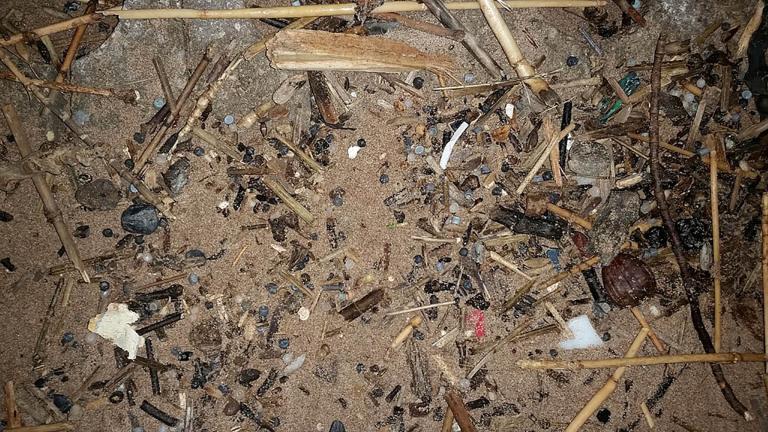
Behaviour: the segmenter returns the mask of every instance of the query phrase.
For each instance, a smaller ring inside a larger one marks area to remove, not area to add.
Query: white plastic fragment
[[[508,118],[512,119],[514,115],[515,108],[514,104],[510,103],[507,103],[505,106],[505,114]]]
[[[599,346],[603,343],[601,338],[597,333],[586,315],[580,315],[571,319],[566,323],[568,327],[573,335],[573,338],[560,342],[560,348],[565,350],[582,349]]]
[[[297,371],[304,363],[306,358],[306,354],[302,354],[296,358],[285,367],[283,371],[283,375],[289,375]]]
[[[298,311],[298,315],[300,320],[302,321],[306,321],[310,316],[310,312],[308,308],[302,306]]]
[[[135,359],[139,347],[144,345],[144,338],[137,333],[130,324],[133,323],[139,319],[139,314],[128,309],[128,305],[121,303],[110,303],[104,313],[97,315],[89,321],[88,330],[99,335],[112,342],[119,347],[127,351],[129,359]]]
[[[348,155],[349,159],[355,159],[362,148],[356,145],[355,145],[348,148]]]
[[[462,122],[461,124],[454,133],[449,141],[445,146],[443,152],[441,156],[439,166],[444,170],[447,168],[449,159],[450,159],[454,146],[459,139],[469,126],[468,122]]]

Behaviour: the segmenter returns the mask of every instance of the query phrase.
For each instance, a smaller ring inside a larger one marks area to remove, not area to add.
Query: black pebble
[[[9,222],[13,220],[15,218],[10,213],[0,210],[0,222]]]
[[[8,272],[14,272],[16,268],[16,266],[15,265],[11,263],[11,261],[10,257],[6,257],[0,260],[0,264],[2,264]]]
[[[88,237],[90,234],[90,227],[87,225],[81,225],[75,229],[73,236],[76,238],[84,239]]]
[[[329,431],[330,432],[346,432],[345,426],[342,422],[338,420],[334,420],[331,425]]]
[[[153,205],[143,204],[134,204],[128,207],[121,215],[121,224],[123,229],[131,233],[148,235],[153,233],[158,227],[159,223],[159,217],[157,209]]]
[[[112,229],[107,228],[102,231],[102,235],[105,237],[113,237],[114,233]]]
[[[598,411],[596,416],[599,421],[604,424],[609,422],[610,420],[611,415],[611,411],[606,408],[603,408]]]
[[[421,77],[415,77],[413,81],[413,86],[418,90],[419,90],[423,87],[424,83],[424,79]]]

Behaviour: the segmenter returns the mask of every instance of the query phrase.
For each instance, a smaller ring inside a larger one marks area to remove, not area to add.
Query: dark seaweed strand
[[[665,227],[670,234],[672,248],[680,269],[683,284],[690,308],[692,324],[706,353],[714,353],[714,347],[710,336],[705,327],[699,305],[697,295],[692,285],[695,280],[683,253],[682,243],[676,230],[662,186],[660,173],[659,150],[659,98],[661,75],[661,69],[664,53],[665,36],[662,32],[657,42],[652,73],[652,87],[650,113],[650,150],[651,170],[654,186],[654,193]],[[710,363],[711,370],[720,389],[727,402],[736,412],[747,420],[751,420],[753,418],[746,408],[737,398],[726,378],[720,364]]]

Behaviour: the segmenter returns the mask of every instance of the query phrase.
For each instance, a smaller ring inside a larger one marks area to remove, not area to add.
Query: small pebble
[[[424,259],[422,255],[415,255],[414,258],[414,263],[417,265],[421,265],[424,261]]]
[[[452,224],[457,225],[461,224],[461,218],[458,216],[452,216],[451,221]]]
[[[306,321],[310,316],[310,312],[308,308],[302,306],[298,311],[298,315],[300,320],[302,321]]]
[[[189,283],[192,285],[196,285],[199,281],[199,276],[195,273],[190,273],[187,278]]]
[[[286,349],[288,348],[290,343],[288,338],[283,338],[278,340],[278,346],[282,349]]]
[[[742,91],[741,96],[743,99],[747,100],[751,99],[753,95],[751,91],[748,89],[746,89]]]
[[[72,118],[74,122],[78,125],[82,126],[86,124],[89,120],[90,118],[90,114],[84,111],[80,110],[77,110],[72,113]]]
[[[476,77],[473,73],[469,72],[468,72],[464,74],[463,79],[465,83],[470,84],[475,82],[476,81]]]
[[[99,284],[99,289],[103,292],[108,291],[110,288],[110,283],[107,281],[101,281]]]
[[[415,77],[413,81],[413,86],[418,90],[419,90],[423,87],[424,83],[424,79],[421,77]]]
[[[459,250],[459,254],[464,257],[466,257],[468,254],[468,249],[464,247],[463,247]]]
[[[414,148],[414,153],[417,155],[423,155],[425,152],[425,147],[421,145],[416,145]]]
[[[103,236],[108,238],[113,237],[114,233],[112,229],[108,228],[107,228],[103,230],[102,233]]]
[[[696,83],[697,87],[703,89],[706,85],[706,80],[703,78],[699,78]]]
[[[193,152],[194,155],[198,157],[201,157],[205,155],[205,150],[201,147],[196,147]]]
[[[566,62],[567,66],[572,67],[576,66],[579,62],[579,58],[575,56],[571,55],[572,56],[567,57]]]
[[[261,305],[258,310],[259,315],[261,318],[265,318],[268,316],[269,310],[268,306],[264,305]]]
[[[165,99],[161,97],[157,97],[153,102],[153,106],[158,110],[163,108],[163,107],[166,103]]]
[[[691,93],[690,92],[686,92],[684,95],[684,101],[690,103],[694,102],[695,100],[695,96]]]
[[[389,176],[386,174],[382,174],[379,179],[380,183],[383,184],[387,184],[389,181]]]
[[[234,116],[230,114],[231,115],[226,115],[223,120],[224,124],[229,125],[233,124],[235,119],[234,120]]]
[[[75,335],[71,332],[65,332],[62,337],[61,342],[62,345],[66,345],[72,343],[75,339]]]
[[[361,138],[357,140],[357,146],[362,148],[366,147],[367,144],[365,139]]]

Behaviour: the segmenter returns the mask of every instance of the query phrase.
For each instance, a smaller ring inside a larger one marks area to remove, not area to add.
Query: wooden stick
[[[29,79],[18,68],[13,61],[8,55],[4,49],[0,48],[0,59],[13,74],[35,97],[39,102],[52,112],[82,141],[93,149],[93,145],[88,141],[87,137],[74,122],[68,113],[50,103],[47,97],[41,93],[39,89],[32,84]]]
[[[642,15],[626,0],[614,0],[614,3],[621,9],[623,13],[627,14],[636,23],[642,27],[646,26],[646,21]]]
[[[750,42],[754,33],[755,33],[762,23],[763,12],[765,3],[764,0],[757,0],[757,2],[754,13],[744,28],[744,31],[738,41],[735,59],[739,59],[745,56]]]
[[[556,322],[559,328],[562,335],[569,339],[573,338],[573,333],[570,329],[565,321],[557,310],[551,302],[545,301],[544,304],[546,309],[552,316]]]
[[[590,369],[621,367],[661,365],[685,363],[729,363],[752,362],[763,362],[768,361],[768,355],[763,353],[736,352],[728,353],[692,354],[653,356],[630,358],[616,358],[593,360],[566,360],[562,361],[550,360],[530,360],[524,359],[516,361],[517,366],[526,369],[561,369],[565,370]]]
[[[756,137],[760,135],[768,129],[768,118],[767,118],[744,129],[740,131],[737,137],[737,141],[745,141]]]
[[[40,37],[69,30],[83,24],[88,24],[96,22],[102,19],[104,16],[98,13],[86,15],[63,21],[39,28],[26,32],[13,35],[7,38],[0,38],[0,47],[8,46],[34,39],[36,37]]]
[[[424,3],[433,15],[446,27],[455,31],[459,31],[463,32],[462,45],[478,60],[494,79],[500,79],[504,73],[501,68],[496,62],[479,43],[477,39],[450,11],[442,0],[424,0]]]
[[[626,371],[626,367],[618,367],[604,385],[598,390],[573,419],[565,430],[565,432],[574,432],[579,430],[599,407],[611,396]],[[641,347],[648,333],[648,328],[642,328],[628,349],[624,357],[625,359],[634,358]]]
[[[462,432],[477,432],[470,415],[460,395],[455,390],[451,390],[444,395],[445,399],[452,413]]]
[[[450,407],[451,406],[447,407],[446,411],[441,428],[441,432],[451,432],[452,430],[453,423],[454,419],[453,413],[450,408]]]
[[[273,137],[282,143],[302,160],[312,171],[319,173],[323,171],[323,167],[318,163],[314,159],[301,149],[292,142],[280,135],[276,133]]]
[[[47,220],[52,223],[71,262],[80,273],[86,283],[90,283],[90,279],[86,271],[78,250],[70,231],[47,183],[44,174],[38,172],[31,176],[34,185],[37,190],[44,207]],[[14,137],[20,153],[23,158],[29,157],[33,152],[23,127],[14,108],[10,103],[3,106],[2,110],[10,130]]]
[[[620,85],[615,79],[606,77],[605,79],[618,97],[622,102],[623,104],[627,105],[631,104],[629,98],[624,91]]]
[[[603,81],[603,78],[599,76],[589,78],[579,79],[568,81],[558,81],[557,83],[553,83],[550,87],[554,89],[562,89],[575,87],[588,86],[594,86],[601,85]]]
[[[644,416],[649,428],[653,430],[655,427],[655,422],[651,413],[645,401],[640,404],[641,410]]]
[[[123,167],[119,162],[113,160],[107,164],[107,168],[111,170],[124,180],[135,187],[143,199],[157,208],[163,215],[172,220],[176,219],[174,215],[171,212],[169,207],[163,198],[159,197],[140,179],[131,172]]]
[[[74,431],[75,427],[69,423],[61,422],[63,423],[54,423],[45,425],[33,426],[29,426],[13,428],[4,429],[8,432],[53,432],[70,431]]]
[[[728,207],[729,212],[733,213],[735,210],[738,204],[739,193],[741,188],[744,177],[743,170],[737,169],[732,189]]]
[[[510,63],[514,68],[518,76],[530,87],[533,92],[542,102],[548,106],[554,105],[559,102],[559,97],[555,91],[551,89],[546,81],[540,78],[535,77],[536,73],[535,69],[529,61],[525,59],[517,43],[493,0],[479,0],[480,8],[506,55]],[[507,3],[512,4],[515,2],[508,2]]]
[[[553,147],[557,145],[560,141],[575,129],[575,123],[572,123],[562,130],[552,138],[545,150],[528,173],[516,191],[518,195],[522,193],[533,178],[538,170],[542,167],[544,163],[548,158]]]
[[[353,3],[332,4],[278,7],[211,10],[181,9],[149,9],[123,10],[116,8],[102,11],[102,15],[115,15],[124,20],[129,19],[253,19],[276,18],[290,18],[355,15],[357,6],[354,2]],[[576,8],[605,6],[606,2],[602,0],[508,0],[504,2],[512,8],[554,8],[571,7]],[[389,1],[371,11],[372,14],[395,12],[407,12],[426,11],[426,6],[414,1]],[[478,2],[454,2],[446,3],[447,8],[453,10],[475,10],[479,8]],[[67,27],[58,31],[73,27],[62,24]],[[21,41],[20,37],[12,43]]]
[[[314,220],[314,216],[286,191],[284,187],[278,182],[267,177],[262,177],[263,183],[289,207],[293,211],[303,220],[309,224],[311,224]]]
[[[406,27],[419,31],[441,37],[447,38],[458,42],[462,42],[465,33],[461,30],[455,30],[415,19],[409,17],[398,13],[382,13],[380,14],[375,14],[374,17],[382,20],[396,22]]]
[[[764,311],[763,315],[764,321],[764,337],[765,353],[768,357],[768,192],[764,192],[762,198],[762,277],[763,281],[762,285],[763,291],[763,303]],[[768,377],[768,362],[766,362],[766,374]]]
[[[76,27],[69,46],[62,61],[55,81],[60,83],[63,82],[68,75],[77,53],[88,26],[89,22],[84,22]],[[91,1],[86,8],[83,15],[86,16],[91,15],[96,9],[98,3]]]
[[[143,148],[134,165],[134,172],[141,173],[147,162],[178,118],[181,109],[191,94],[206,68],[211,61],[210,50],[206,50],[203,56],[194,70],[177,100],[175,104],[175,110],[171,111],[162,127],[148,144]]]
[[[194,135],[215,148],[219,152],[224,154],[236,161],[240,160],[242,156],[229,144],[218,138],[208,131],[203,129],[198,126],[194,126],[191,130]]]
[[[16,402],[16,398],[15,389],[13,381],[7,381],[4,386],[4,401],[7,425],[11,428],[17,428],[23,426]]]
[[[651,341],[658,352],[663,356],[666,352],[666,347],[664,343],[653,330],[650,326],[641,310],[637,307],[630,307],[631,312],[638,322],[642,327],[648,329],[648,337]]]
[[[574,223],[588,230],[592,229],[593,225],[591,222],[583,218],[574,212],[556,205],[548,202],[547,205],[547,210],[556,215],[569,222]],[[557,166],[552,169],[559,169]]]
[[[153,56],[152,62],[156,70],[156,72],[160,81],[162,91],[165,97],[166,102],[172,112],[175,110],[176,102],[174,98],[172,89],[170,85],[169,79],[163,64],[162,58],[158,56]]]
[[[699,130],[706,106],[706,101],[702,100],[699,104],[690,130],[686,142],[685,148],[688,150],[694,149],[695,142],[699,135]]]
[[[42,88],[46,88],[63,92],[78,93],[88,94],[109,97],[116,97],[128,103],[133,103],[136,99],[136,95],[135,91],[130,89],[122,90],[107,88],[96,88],[67,83],[59,83],[55,82],[29,78],[28,81],[31,85]],[[0,79],[18,82],[22,82],[12,73],[8,72],[0,72]]]
[[[710,163],[710,181],[711,209],[713,244],[713,268],[714,300],[714,333],[713,340],[715,352],[720,352],[722,333],[722,310],[721,289],[720,260],[720,240],[719,217],[718,187],[717,180],[718,176],[717,163]],[[710,161],[717,161],[717,155],[714,140],[711,135],[708,138],[708,145],[711,145]]]
[[[505,267],[510,270],[522,276],[529,281],[534,279],[528,275],[516,266],[497,253],[493,251],[488,251],[489,255],[489,258]]]

